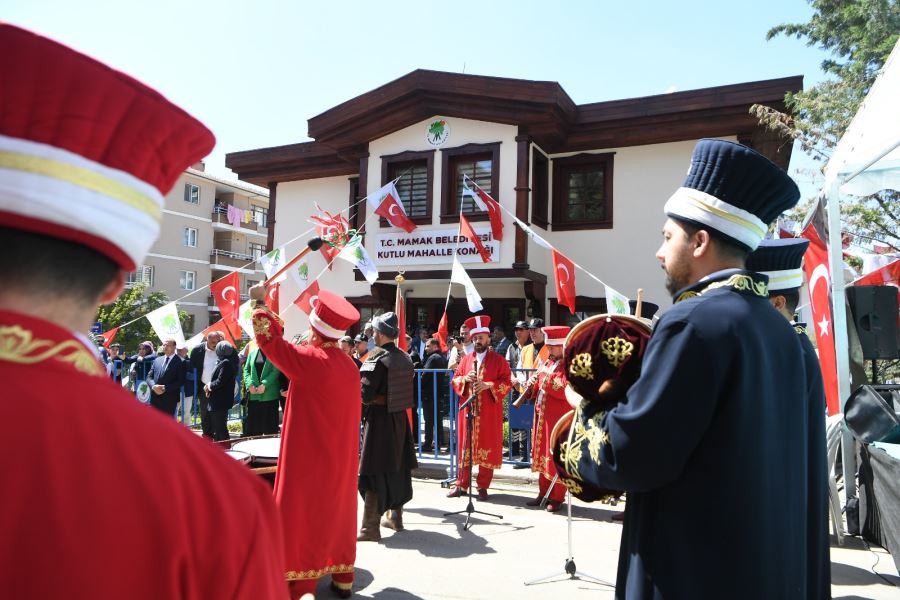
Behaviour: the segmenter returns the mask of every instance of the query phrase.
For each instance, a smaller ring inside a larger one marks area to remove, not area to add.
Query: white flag
[[[362,273],[370,285],[375,283],[378,278],[378,271],[362,244],[362,238],[359,236],[355,236],[343,247],[337,257],[352,263]]]
[[[273,251],[260,257],[258,260],[264,271],[267,279],[269,278],[286,264],[287,260],[286,253],[286,248],[282,246],[273,250]],[[271,283],[279,282],[285,279],[286,275],[282,274],[279,278]]]
[[[631,313],[629,302],[629,298],[620,293],[609,286],[605,284],[605,292],[607,311],[610,314],[623,314],[627,315]]]
[[[173,339],[177,342],[177,347],[184,347],[185,340],[175,303],[171,302],[149,313],[146,316],[161,342],[169,338]]]
[[[486,212],[488,211],[488,207],[480,196],[476,191],[469,187],[467,182],[468,178],[467,176],[464,176],[463,184],[464,188],[462,193],[463,197],[469,196],[479,209]]]
[[[545,248],[549,250],[553,249],[551,245],[528,226],[524,222],[517,218],[513,217],[515,222],[527,235],[531,239],[540,246]]]
[[[255,336],[252,323],[252,315],[253,309],[252,305],[253,301],[249,300],[239,306],[237,316],[238,322],[241,327],[252,340]]]
[[[310,283],[309,280],[310,277],[308,261],[304,260],[293,265],[288,269],[287,273],[291,275],[292,280],[296,283],[298,289],[303,290],[307,288]]]
[[[451,282],[460,284],[465,287],[467,303],[471,313],[475,313],[482,310],[481,298],[472,281],[459,261],[458,257],[454,256],[451,274]]]

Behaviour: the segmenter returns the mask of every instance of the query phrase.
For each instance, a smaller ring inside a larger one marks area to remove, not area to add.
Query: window
[[[180,288],[184,290],[194,290],[195,286],[196,272],[192,271],[180,271]]]
[[[197,239],[198,231],[196,228],[186,227],[183,233],[183,245],[187,247],[197,247]]]
[[[400,196],[399,200],[410,219],[417,224],[431,224],[432,220],[433,188],[433,167],[434,151],[423,151],[421,152],[406,152],[394,155],[382,156],[382,185],[401,177],[396,183],[397,190]],[[381,226],[388,226],[387,220],[381,218]]]
[[[246,285],[247,293],[249,293],[250,288],[259,283],[261,283],[259,281],[255,281],[251,280],[247,279],[249,280],[246,280]]]
[[[251,205],[252,219],[259,227],[266,228],[267,226],[267,215],[268,209],[266,207]]]
[[[349,227],[353,229],[359,229],[359,218],[358,211],[359,205],[356,203],[361,199],[359,193],[359,177],[351,177],[349,180],[349,207],[348,217]]]
[[[186,182],[184,192],[184,201],[193,204],[200,204],[200,186]]]
[[[549,172],[549,161],[543,153],[535,148],[532,151],[532,190],[531,194],[532,206],[532,214],[531,219],[533,223],[546,229],[548,225],[548,194]]]
[[[266,253],[265,245],[251,242],[249,244],[249,248],[250,254],[254,260],[257,260]]]
[[[135,271],[127,274],[125,284],[126,288],[130,288],[139,283],[144,285],[149,288],[153,286],[154,276],[154,267],[151,265],[145,265],[140,267]]]
[[[456,148],[442,150],[442,184],[441,223],[454,223],[459,221],[460,205],[464,214],[472,221],[489,220],[487,213],[480,210],[470,197],[463,198],[463,180],[466,175],[498,201],[499,163],[499,153],[500,143],[492,144],[469,144]]]
[[[613,184],[613,153],[604,154],[583,154],[567,158],[555,159],[553,169],[553,230],[559,230],[612,228],[613,224],[613,200],[612,196]]]

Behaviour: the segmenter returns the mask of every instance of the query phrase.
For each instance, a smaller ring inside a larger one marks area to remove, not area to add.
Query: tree
[[[95,320],[103,324],[106,330],[123,325],[129,324],[118,331],[114,341],[122,345],[123,350],[130,353],[135,352],[138,344],[145,340],[153,341],[155,348],[159,339],[153,331],[149,321],[142,317],[148,313],[167,304],[169,300],[166,292],[153,292],[144,297],[145,285],[138,283],[123,292],[113,303],[99,307]],[[183,329],[189,316],[186,311],[179,311],[179,316]]]
[[[799,93],[788,93],[784,100],[791,114],[784,113],[762,105],[754,105],[750,110],[764,125],[798,141],[802,149],[815,160],[826,161],[848,126],[900,36],[900,5],[897,0],[810,0],[815,12],[808,23],[779,24],[768,31],[767,40],[779,35],[787,35],[806,40],[807,46],[816,46],[830,53],[821,66],[828,79]],[[885,191],[866,198],[850,199],[841,207],[845,230],[853,234],[868,248],[874,241],[885,244],[900,252],[900,193]]]

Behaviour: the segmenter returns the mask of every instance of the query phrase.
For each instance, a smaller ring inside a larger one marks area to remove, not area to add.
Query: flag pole
[[[315,237],[308,240],[306,247],[271,276],[264,281],[263,285],[268,288],[274,283],[274,280],[286,272],[291,267],[311,252],[320,249],[324,242],[321,237]]]

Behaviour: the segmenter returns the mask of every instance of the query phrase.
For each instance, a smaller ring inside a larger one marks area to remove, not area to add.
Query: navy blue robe
[[[620,553],[616,597],[631,600],[668,599],[792,599],[822,597],[817,574],[809,574],[810,435],[808,429],[811,401],[810,378],[799,337],[786,319],[768,303],[767,277],[746,271],[730,270],[717,273],[676,295],[676,303],[658,322],[645,353],[641,376],[622,402],[598,420],[603,432],[598,464],[592,461],[592,479],[609,488],[628,492]]]

